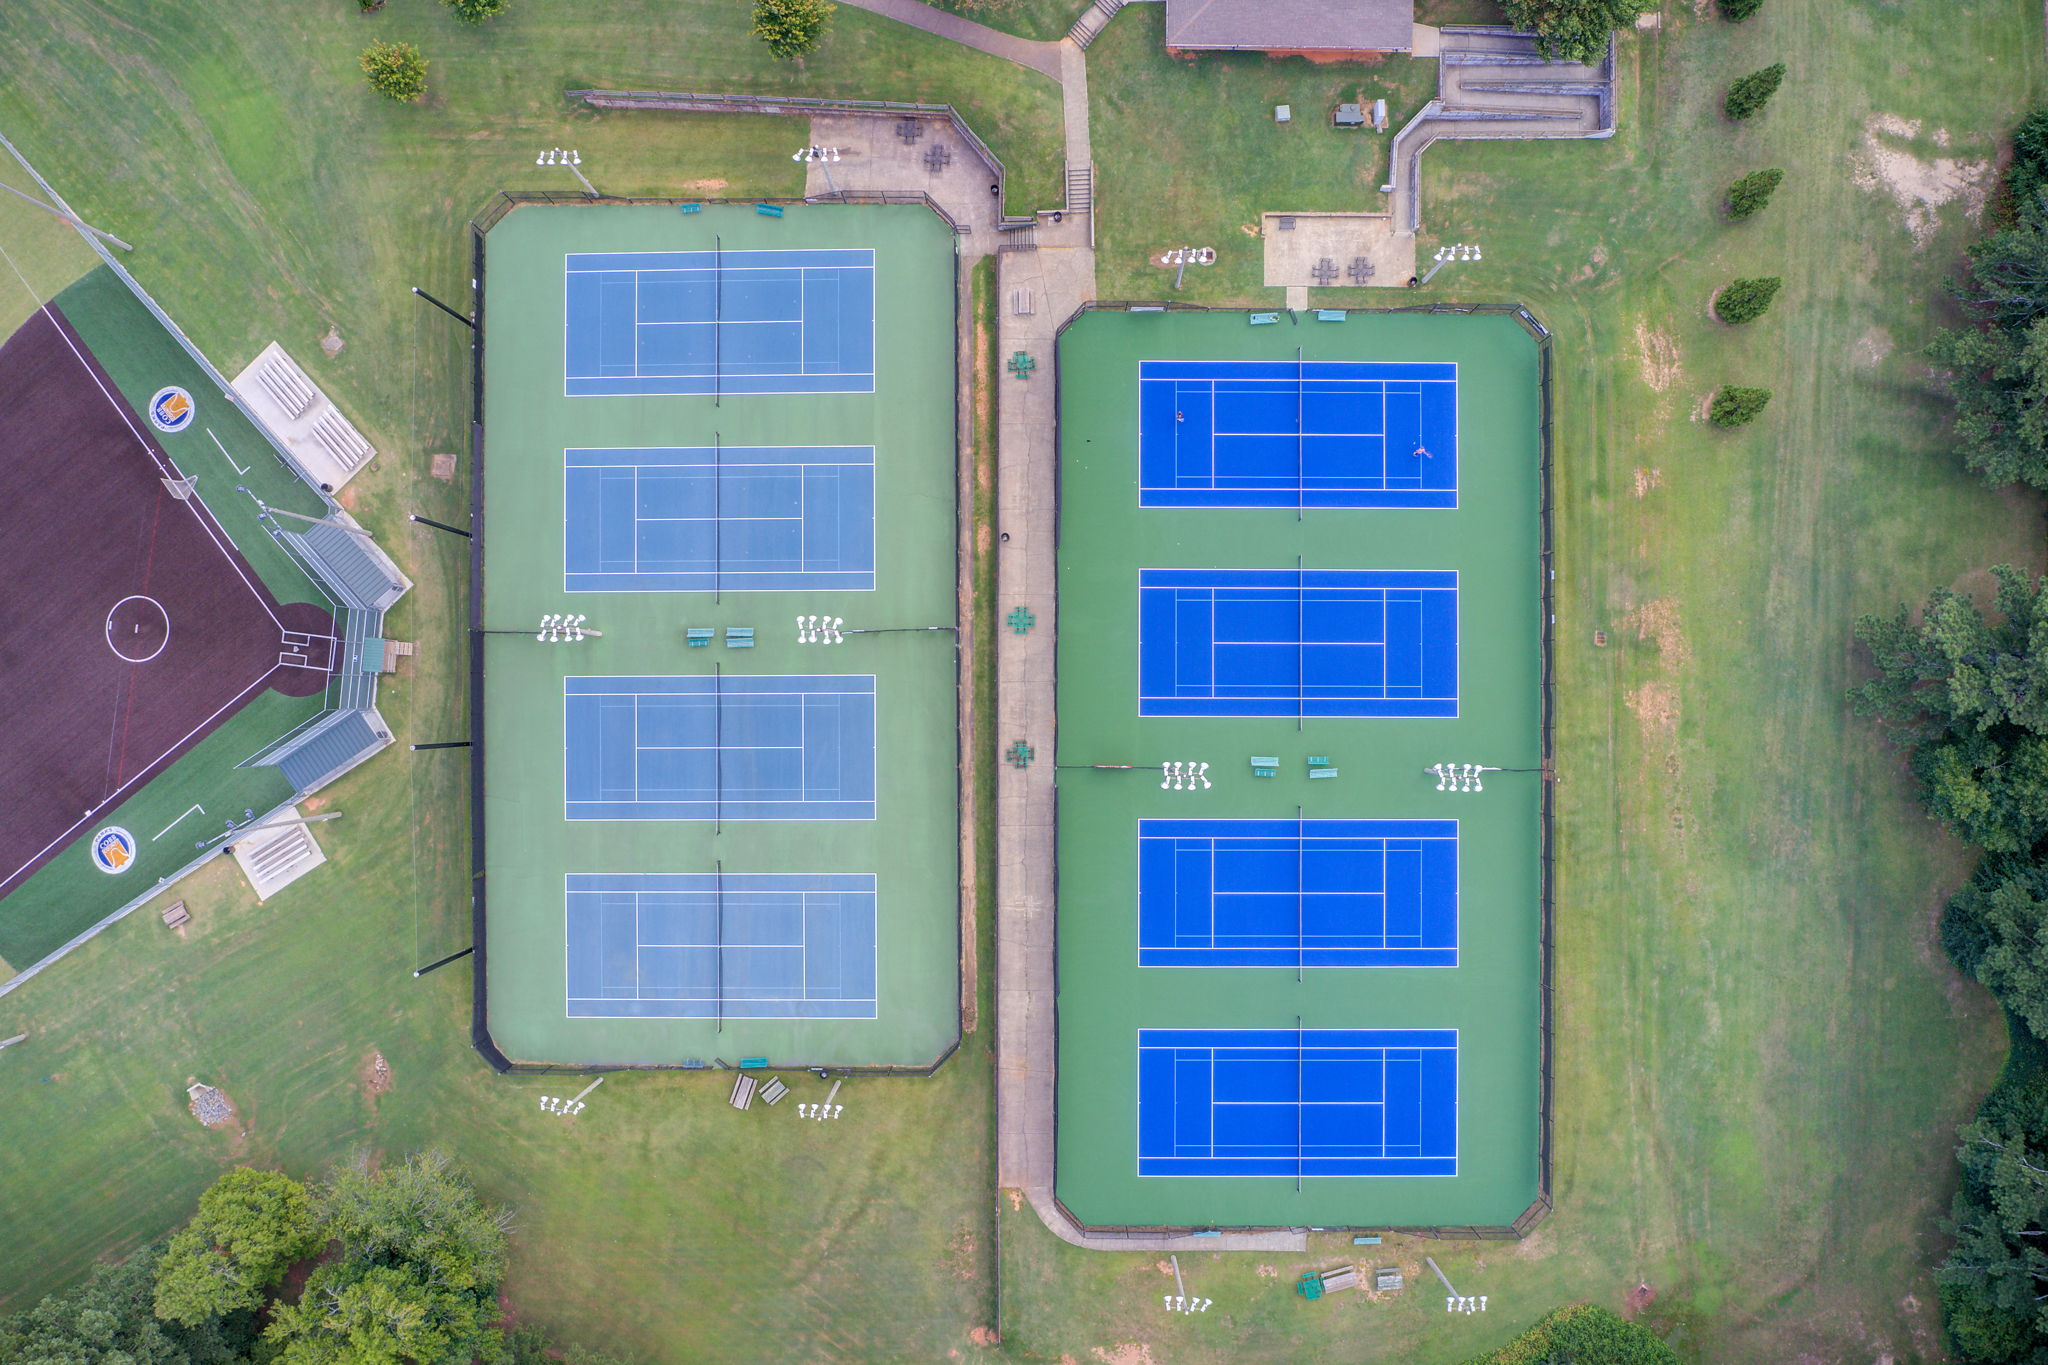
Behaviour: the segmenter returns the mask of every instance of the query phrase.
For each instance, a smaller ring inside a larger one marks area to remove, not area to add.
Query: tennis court
[[[1238,967],[1305,968],[1456,966],[1458,954],[1458,829],[1456,820],[1170,820],[1139,820],[1138,959],[1142,967]]]
[[[1255,361],[1148,361],[1140,367],[1140,503],[1149,507],[1449,508],[1458,502],[1458,377],[1455,363],[1259,362]]]
[[[570,677],[564,680],[566,818],[573,820],[865,820],[875,818],[875,690],[873,676],[700,675],[650,677]]]
[[[719,871],[707,875],[570,875],[566,882],[567,1013],[573,1018],[704,1019],[872,1019],[876,1017],[876,878],[868,874],[747,874]]]
[[[1456,1176],[1458,1167],[1458,1037],[1455,1030],[1141,1029],[1138,1036],[1138,1172],[1142,1176],[1326,1177]]]
[[[568,450],[565,454],[565,588],[572,592],[873,590],[875,560],[874,449],[870,446],[712,447]]]
[[[1056,730],[1056,1194],[1091,1228],[1508,1228],[1542,1207],[1544,750],[1543,384],[1538,341],[1516,316],[1416,311],[1254,327],[1244,312],[1102,308],[1072,321],[1060,337]],[[1448,790],[1427,770],[1448,761],[1488,766],[1483,790]]]
[[[1449,571],[1146,569],[1140,572],[1140,715],[1150,716],[1452,717],[1458,713],[1458,575]]]
[[[840,393],[873,392],[875,376],[875,253],[870,249],[722,250],[706,251],[575,253],[566,254],[566,394],[573,396]]]

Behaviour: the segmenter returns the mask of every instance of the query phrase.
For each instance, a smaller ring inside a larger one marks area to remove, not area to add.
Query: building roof
[[[1166,0],[1166,46],[1176,49],[1243,49],[1273,51],[1408,51],[1412,43],[1414,0]]]

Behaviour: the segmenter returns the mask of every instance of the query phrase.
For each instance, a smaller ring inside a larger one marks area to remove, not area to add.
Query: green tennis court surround
[[[955,254],[952,232],[924,207],[794,206],[771,217],[753,205],[523,206],[498,221],[485,239],[484,572],[483,639],[485,940],[480,958],[490,1040],[513,1063],[676,1066],[697,1058],[768,1058],[777,1066],[926,1067],[958,1039],[957,664],[951,632],[889,629],[955,624]],[[550,613],[580,614],[602,634],[569,644],[536,641],[531,623]]]
[[[1244,313],[1099,313],[1077,319],[1060,341],[1058,1196],[1088,1226],[1506,1226],[1539,1195],[1542,881],[1542,401],[1537,343],[1514,317],[1352,314],[1345,328],[1247,327]],[[1425,770],[1448,762],[1483,766],[1476,780],[1446,783]]]

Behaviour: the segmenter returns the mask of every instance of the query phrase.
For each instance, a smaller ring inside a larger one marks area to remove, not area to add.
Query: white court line
[[[238,475],[245,475],[250,472],[248,468],[239,466],[228,452],[211,428],[206,428],[206,433],[212,440],[222,455],[235,470]]]
[[[179,823],[195,811],[202,814],[206,813],[202,805],[194,804],[163,829],[153,836],[151,842],[155,842],[161,838]]]

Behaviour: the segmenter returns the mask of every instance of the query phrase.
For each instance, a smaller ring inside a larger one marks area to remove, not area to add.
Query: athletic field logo
[[[136,844],[132,835],[121,827],[108,827],[94,835],[90,847],[93,862],[103,872],[113,874],[125,872],[131,867],[136,855]]]
[[[160,430],[167,433],[177,433],[190,425],[195,414],[195,407],[190,394],[180,386],[165,386],[152,397],[149,408],[151,422]]]

